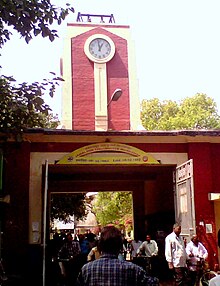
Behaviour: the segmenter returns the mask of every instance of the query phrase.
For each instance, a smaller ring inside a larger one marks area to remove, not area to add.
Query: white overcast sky
[[[156,97],[162,100],[170,99],[178,102],[182,99],[193,96],[198,92],[205,93],[216,101],[220,114],[220,0],[103,0],[79,0],[69,2],[75,9],[75,13],[69,16],[65,22],[59,28],[60,38],[51,44],[48,39],[43,39],[39,36],[28,45],[16,35],[4,46],[1,52],[2,74],[12,75],[20,82],[28,82],[39,81],[48,76],[50,71],[55,71],[59,76],[59,61],[62,51],[62,37],[67,23],[76,22],[77,12],[95,14],[114,14],[116,24],[130,25],[136,51],[137,76],[139,81],[139,99],[150,99]],[[60,98],[58,89],[55,99],[48,101],[55,113],[60,114]],[[68,2],[59,0],[50,0],[58,4]]]

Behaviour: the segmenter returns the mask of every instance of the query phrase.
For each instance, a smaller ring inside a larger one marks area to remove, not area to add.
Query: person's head
[[[192,235],[191,240],[195,245],[198,245],[198,241],[199,242],[197,234],[193,234],[195,235]]]
[[[181,225],[179,223],[175,223],[173,226],[173,231],[178,237],[180,235],[181,231]]]
[[[100,237],[99,246],[100,251],[103,253],[115,254],[118,255],[123,246],[122,241],[122,237],[121,233],[119,229],[113,226],[107,226],[102,229]]]
[[[67,233],[67,237],[66,235],[67,241],[72,241],[73,239],[72,234],[70,233],[71,232]]]
[[[146,241],[149,242],[150,242],[151,238],[151,237],[148,233],[146,236]]]
[[[82,242],[84,240],[85,236],[84,234],[79,234],[78,236],[79,242]]]

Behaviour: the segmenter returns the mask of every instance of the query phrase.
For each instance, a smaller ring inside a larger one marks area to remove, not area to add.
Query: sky
[[[61,26],[57,27],[60,37],[51,43],[48,39],[43,39],[38,36],[28,44],[16,34],[6,43],[1,51],[0,65],[2,66],[1,73],[7,75],[13,75],[18,82],[29,82],[40,81],[44,78],[48,78],[50,70],[59,75],[60,59],[62,52],[63,37],[67,23],[75,23],[78,12],[92,14],[113,14],[116,24],[129,25],[134,42],[136,54],[137,77],[139,84],[139,94],[140,102],[144,99],[158,98],[162,101],[171,100],[179,102],[187,97],[191,97],[198,93],[205,93],[215,101],[220,115],[220,0],[109,0],[79,0],[69,2],[75,9],[75,13],[68,16]],[[61,103],[60,88],[53,99],[46,98],[47,103],[52,107],[54,113],[61,114]],[[59,5],[68,1],[56,0],[51,0],[51,2]]]

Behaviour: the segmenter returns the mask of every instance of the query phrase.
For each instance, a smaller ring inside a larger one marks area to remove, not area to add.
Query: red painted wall
[[[43,144],[39,142],[36,142],[31,144],[31,152],[71,152],[77,149],[87,145],[91,143],[86,142],[82,143],[52,142]],[[150,143],[130,143],[129,145],[140,149],[146,152],[163,152],[168,153],[172,152],[179,153],[187,153],[188,151],[188,145],[186,144],[181,143],[177,144],[169,143],[158,144]]]
[[[5,184],[4,192],[10,195],[10,203],[0,206],[2,208],[4,207],[3,217],[4,217],[2,228],[3,232],[2,239],[2,254],[6,264],[6,269],[9,264],[10,266],[8,269],[13,273],[28,271],[27,265],[31,262],[28,258],[28,237],[29,215],[29,184],[30,162],[30,143],[24,143],[22,144],[17,143],[7,144],[6,143],[4,151],[4,164],[5,178],[4,176]]]
[[[178,153],[183,152],[188,153],[188,158],[193,159],[194,167],[194,185],[195,207],[197,231],[201,240],[208,250],[211,269],[217,262],[217,247],[214,208],[214,202],[208,200],[208,193],[213,192],[219,192],[220,188],[220,179],[218,167],[220,160],[220,144],[200,143],[185,143],[177,144],[167,143],[149,144],[137,143],[129,144],[146,152],[161,152],[165,153],[174,152]],[[83,146],[88,145],[86,142],[82,143],[42,142],[37,143],[24,143],[20,145],[12,144],[5,154],[6,160],[6,182],[7,190],[11,196],[11,204],[7,206],[5,235],[7,235],[7,245],[6,249],[10,248],[11,243],[13,243],[13,239],[16,238],[16,245],[22,244],[20,248],[16,248],[16,254],[13,253],[13,261],[20,260],[20,254],[27,253],[28,236],[29,186],[29,180],[30,152],[71,152]],[[206,224],[212,224],[213,229],[213,233],[207,234],[205,227],[200,225],[201,220]],[[16,236],[13,235],[16,231]]]
[[[212,267],[217,263],[217,247],[216,234],[215,221],[214,206],[214,202],[208,200],[208,193],[214,192],[215,178],[212,174],[216,173],[216,164],[214,167],[213,161],[220,160],[220,152],[216,152],[216,147],[209,143],[190,143],[189,146],[189,159],[193,159],[194,185],[195,208],[196,220],[197,231],[200,239],[204,244],[208,250],[209,256],[209,260]],[[211,224],[213,229],[213,233],[206,233],[205,224]],[[204,226],[199,223],[204,222]]]
[[[96,33],[101,33],[110,37],[114,42],[116,47],[116,51],[115,55],[111,61],[107,63],[107,69],[108,101],[116,88],[121,88],[123,91],[123,95],[117,102],[113,102],[109,107],[109,128],[116,130],[130,130],[130,116],[129,95],[128,64],[127,41],[99,27],[71,39],[72,47],[72,80],[73,92],[72,96],[73,100],[72,117],[72,122],[73,130],[95,130],[95,113],[94,90],[94,63],[87,58],[84,52],[84,43],[88,37]]]

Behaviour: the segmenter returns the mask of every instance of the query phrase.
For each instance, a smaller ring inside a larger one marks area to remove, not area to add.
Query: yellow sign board
[[[60,160],[56,163],[59,164],[116,164],[158,164],[160,163],[149,154],[139,149],[125,144],[117,143],[97,143],[95,144],[87,145],[72,152],[66,155]]]

